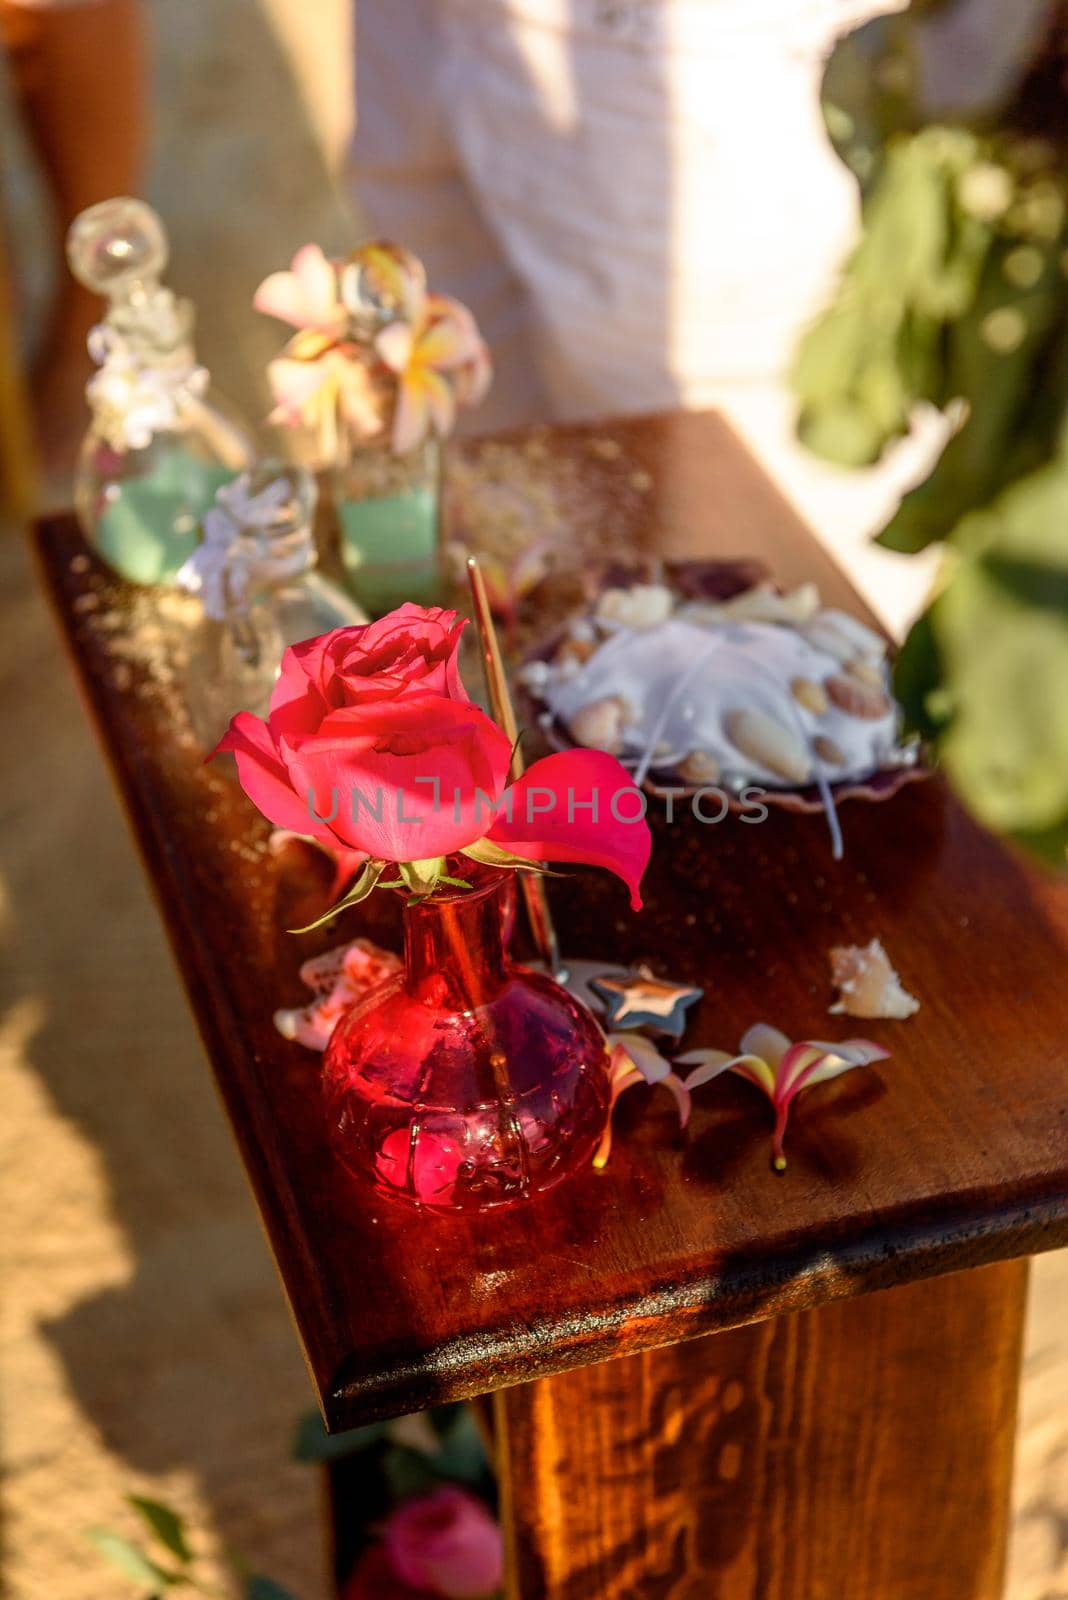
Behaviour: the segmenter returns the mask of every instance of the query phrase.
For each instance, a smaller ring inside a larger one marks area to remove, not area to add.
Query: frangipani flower
[[[383,430],[383,397],[362,353],[354,347],[333,345],[318,333],[299,334],[288,343],[282,356],[268,363],[268,377],[275,405],[268,419],[271,423],[311,428],[321,441],[323,458],[328,461],[336,459],[339,428],[344,428],[356,439],[370,439]]]
[[[446,296],[412,294],[408,320],[398,318],[381,329],[374,338],[375,352],[398,380],[392,430],[392,447],[397,454],[407,453],[422,441],[431,427],[442,438],[452,431],[457,405],[475,405],[483,397],[490,382],[491,370],[488,352],[470,312],[458,302]]]
[[[594,1166],[600,1169],[605,1166],[611,1153],[612,1139],[611,1117],[617,1100],[628,1089],[642,1083],[652,1086],[661,1084],[671,1092],[676,1100],[681,1128],[685,1129],[690,1115],[691,1101],[688,1089],[672,1069],[672,1064],[663,1057],[652,1042],[642,1035],[634,1032],[607,1034],[609,1049],[610,1101],[609,1112],[602,1138],[593,1159]]]
[[[272,273],[260,284],[253,298],[253,308],[302,330],[311,330],[334,338],[344,334],[348,320],[348,311],[340,296],[337,269],[317,244],[307,244],[296,253],[289,270]]]
[[[299,331],[268,369],[275,405],[270,421],[311,427],[318,433],[324,460],[336,459],[339,432],[346,430],[357,440],[381,434],[391,417],[391,448],[399,455],[414,449],[432,429],[440,438],[451,432],[457,407],[474,405],[483,397],[492,375],[489,354],[470,312],[456,300],[427,292],[424,266],[409,250],[385,240],[361,245],[346,261],[330,260],[316,244],[305,245],[295,256],[289,270],[273,273],[261,283],[254,297],[254,308],[290,324]]]
[[[757,1086],[766,1094],[774,1107],[773,1165],[778,1172],[786,1169],[783,1143],[793,1101],[803,1090],[834,1078],[854,1068],[890,1058],[888,1051],[866,1039],[853,1039],[840,1042],[804,1041],[793,1043],[781,1031],[765,1023],[757,1023],[742,1036],[738,1055],[707,1049],[694,1050],[675,1059],[676,1066],[695,1066],[684,1082],[690,1091],[731,1070]]]

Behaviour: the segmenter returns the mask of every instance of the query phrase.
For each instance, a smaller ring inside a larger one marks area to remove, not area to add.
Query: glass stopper
[[[135,288],[155,288],[168,262],[169,250],[166,232],[157,213],[143,201],[128,197],[118,197],[91,206],[76,217],[68,232],[66,243],[67,256],[72,273],[84,285],[96,293],[115,299],[125,298]]]
[[[375,328],[398,318],[409,320],[426,294],[426,274],[422,263],[410,250],[389,241],[375,240],[358,247],[343,265],[340,276],[340,296],[346,308],[358,324]]]

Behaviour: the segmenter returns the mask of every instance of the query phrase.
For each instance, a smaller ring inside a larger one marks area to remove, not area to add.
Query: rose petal
[[[644,799],[621,764],[604,752],[584,749],[559,752],[535,762],[511,788],[511,816],[500,813],[488,831],[489,838],[530,859],[579,862],[604,867],[616,873],[630,888],[632,908],[641,909],[639,885],[651,853],[651,836],[644,815]],[[614,799],[623,816],[636,815],[637,821],[620,822],[611,807]],[[639,816],[632,795],[642,803]]]
[[[299,791],[314,790],[319,810],[335,811],[330,826],[348,846],[391,861],[426,860],[456,852],[485,834],[487,821],[504,788],[512,749],[506,736],[477,706],[432,695],[341,708],[325,718],[317,734],[292,747],[281,739],[281,752]]]
[[[266,723],[250,712],[241,712],[234,717],[227,732],[219,742],[212,755],[227,751],[234,752],[241,788],[266,818],[278,827],[309,835],[332,847],[340,842],[329,826],[312,817],[306,806],[294,791],[290,775]]]

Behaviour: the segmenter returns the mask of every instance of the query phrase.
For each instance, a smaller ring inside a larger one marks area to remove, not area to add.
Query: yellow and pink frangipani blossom
[[[793,1100],[804,1090],[837,1077],[854,1068],[889,1059],[889,1052],[871,1041],[859,1038],[835,1043],[824,1041],[800,1041],[793,1044],[783,1032],[765,1023],[757,1023],[742,1036],[737,1055],[710,1049],[697,1049],[675,1058],[675,1066],[693,1066],[684,1083],[690,1092],[729,1070],[743,1077],[765,1093],[774,1108],[773,1165],[778,1172],[786,1168],[783,1144]]]
[[[690,1115],[691,1101],[688,1089],[656,1047],[646,1036],[633,1031],[610,1033],[606,1037],[609,1050],[610,1105],[604,1132],[593,1158],[593,1165],[600,1170],[607,1164],[612,1148],[612,1113],[619,1098],[626,1090],[643,1083],[651,1087],[661,1084],[670,1091],[675,1098],[681,1128],[685,1129]]]
[[[298,250],[289,269],[272,273],[259,286],[252,301],[255,309],[289,324],[298,330],[315,332],[337,338],[346,330],[348,313],[340,295],[337,268],[317,244],[310,243]]]
[[[383,327],[373,339],[376,353],[395,378],[397,389],[392,431],[392,449],[398,454],[405,454],[421,443],[431,429],[440,437],[446,437],[453,427],[457,405],[472,406],[479,402],[489,386],[492,370],[488,351],[470,312],[457,301],[443,295],[413,293],[409,298],[410,320],[397,319]]]
[[[318,334],[302,333],[289,342],[282,355],[268,364],[268,379],[275,404],[268,419],[271,423],[310,428],[316,433],[325,462],[336,459],[339,430],[344,429],[352,437],[363,440],[372,439],[384,429],[381,394],[364,360],[342,347],[323,343]]]
[[[254,308],[288,323],[298,331],[267,370],[276,404],[270,421],[315,428],[322,442],[322,455],[330,458],[343,431],[362,441],[382,434],[389,425],[391,450],[401,455],[419,446],[431,431],[443,439],[453,428],[457,407],[476,405],[491,381],[491,359],[470,311],[450,297],[428,293],[422,263],[410,251],[388,241],[374,241],[359,248],[345,261],[333,261],[314,243],[301,247],[288,270],[272,273],[258,286]]]

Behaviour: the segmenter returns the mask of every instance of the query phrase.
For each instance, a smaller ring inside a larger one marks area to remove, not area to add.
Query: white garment
[[[353,168],[358,197],[376,231],[401,239],[423,256],[432,283],[470,304],[492,348],[497,375],[489,400],[471,420],[480,431],[536,419],[565,420],[684,406],[720,405],[808,513],[822,523],[821,495],[805,486],[827,484],[838,530],[853,542],[888,515],[897,489],[894,473],[845,475],[798,457],[782,380],[802,327],[825,302],[858,223],[857,185],[830,148],[818,103],[823,64],[837,36],[867,17],[900,8],[904,0],[481,0],[358,0],[356,41],[357,124]],[[917,604],[926,580],[912,576],[905,600],[888,608],[894,621]]]

